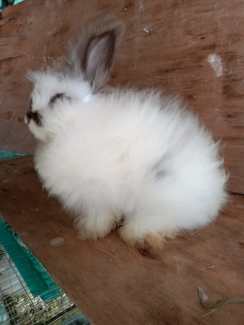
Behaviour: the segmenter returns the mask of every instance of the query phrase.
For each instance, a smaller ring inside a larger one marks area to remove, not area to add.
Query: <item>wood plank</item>
[[[168,242],[160,253],[156,255],[143,255],[134,249],[127,247],[115,233],[102,240],[94,242],[90,241],[81,241],[73,227],[71,220],[55,200],[48,198],[47,193],[42,190],[32,166],[31,158],[22,158],[14,161],[0,162],[0,212],[22,237],[46,266],[58,282],[69,294],[80,307],[85,314],[96,324],[126,324],[130,325],[143,324],[191,325],[196,324],[227,325],[231,324],[243,325],[244,310],[242,305],[229,305],[222,308],[210,316],[203,318],[204,311],[199,305],[196,292],[198,287],[202,287],[208,290],[209,296],[214,299],[225,297],[239,296],[244,294],[244,279],[243,275],[244,263],[243,255],[244,245],[243,235],[244,231],[244,197],[236,195],[231,197],[229,205],[215,223],[201,230],[182,235]],[[61,236],[64,240],[63,245],[58,247],[51,246],[50,240]]]
[[[97,1],[61,0],[37,0],[24,2],[20,5],[6,9],[2,14],[0,24],[0,145],[2,149],[33,150],[32,138],[23,123],[23,115],[28,103],[30,84],[23,78],[27,70],[45,67],[56,58],[62,60],[67,40],[77,34],[82,24],[102,13],[110,13],[120,18],[125,24],[127,28],[117,59],[111,83],[115,85],[129,85],[137,87],[157,87],[182,96],[195,112],[196,111],[214,133],[217,138],[223,138],[226,165],[230,172],[230,190],[236,193],[244,193],[244,169],[241,165],[244,155],[244,118],[243,107],[244,89],[243,85],[244,73],[244,30],[243,26],[244,16],[244,2],[239,0],[220,0],[216,2],[209,0],[190,0],[186,1],[174,0],[159,1],[161,0],[126,0],[121,1],[103,0]],[[222,70],[216,73],[214,65],[209,63],[215,54],[222,61]]]

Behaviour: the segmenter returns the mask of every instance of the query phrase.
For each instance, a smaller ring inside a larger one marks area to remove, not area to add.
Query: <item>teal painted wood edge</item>
[[[25,0],[11,0],[13,1],[7,0],[9,1],[5,0],[0,0],[0,11],[4,9],[7,5],[16,5],[24,1]]]
[[[58,297],[62,294],[62,290],[54,281],[43,265],[39,261],[31,252],[29,248],[25,245],[21,239],[4,220],[3,218],[0,218],[0,243],[4,248],[14,263],[19,272],[24,280],[28,288],[33,295],[34,296],[40,296],[44,301],[48,301],[54,299]]]
[[[15,151],[0,150],[0,160],[7,160],[14,159],[27,156],[30,156],[30,154],[24,153],[15,152]]]
[[[15,0],[14,3],[14,5],[18,4],[24,1],[25,0]]]

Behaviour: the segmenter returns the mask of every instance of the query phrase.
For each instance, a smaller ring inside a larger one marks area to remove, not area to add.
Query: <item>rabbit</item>
[[[127,244],[143,246],[147,244],[156,245],[166,238],[173,237],[181,231],[193,230],[206,225],[213,221],[225,204],[227,197],[226,185],[228,177],[219,153],[219,145],[196,115],[188,109],[182,100],[177,97],[163,95],[157,90],[141,90],[116,88],[107,92],[103,92],[110,75],[116,50],[123,31],[122,23],[112,20],[108,23],[87,25],[83,30],[80,38],[68,54],[67,63],[62,71],[51,69],[31,72],[28,77],[33,84],[30,106],[25,115],[25,120],[37,143],[34,159],[35,168],[45,189],[60,201],[65,209],[72,213],[82,239],[97,239],[105,237],[119,224],[118,233]]]

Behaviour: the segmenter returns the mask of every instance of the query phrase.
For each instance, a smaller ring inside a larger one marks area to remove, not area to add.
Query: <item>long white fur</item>
[[[76,221],[83,238],[98,238],[106,236],[123,215],[124,221],[119,233],[129,243],[142,242],[147,235],[159,234],[163,237],[182,230],[189,230],[206,225],[216,217],[226,200],[225,186],[227,178],[218,154],[218,144],[214,142],[209,133],[192,113],[186,110],[180,101],[172,97],[164,97],[153,91],[136,92],[136,91],[118,90],[108,95],[92,95],[88,84],[82,79],[62,76],[51,72],[34,74],[33,109],[41,113],[43,118],[43,126],[39,127],[31,121],[29,127],[36,138],[40,140],[35,157],[35,166],[45,187],[51,195],[56,196],[76,217]],[[73,100],[60,100],[52,110],[47,106],[51,95],[64,90]]]

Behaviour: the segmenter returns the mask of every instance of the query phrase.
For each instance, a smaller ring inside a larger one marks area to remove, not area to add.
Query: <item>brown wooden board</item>
[[[68,38],[72,38],[87,21],[100,15],[109,13],[121,19],[126,24],[126,32],[115,65],[111,83],[115,85],[126,85],[138,87],[156,87],[182,96],[194,111],[197,111],[206,124],[214,133],[216,137],[223,139],[225,160],[230,173],[230,190],[236,193],[244,193],[244,170],[243,166],[244,150],[244,111],[243,107],[244,89],[244,1],[236,0],[221,0],[217,1],[207,0],[149,0],[118,0],[91,0],[87,1],[73,0],[28,0],[21,4],[4,10],[0,20],[0,148],[32,151],[33,147],[32,138],[23,123],[23,115],[29,101],[30,85],[25,78],[27,70],[46,67],[55,58],[61,61]]]
[[[115,233],[102,240],[94,242],[90,241],[81,241],[72,225],[71,218],[64,212],[56,201],[48,197],[46,192],[42,190],[32,166],[31,158],[23,158],[13,161],[0,162],[0,212],[21,236],[45,265],[58,282],[74,300],[85,314],[96,324],[127,324],[194,325],[198,324],[215,325],[243,325],[244,317],[244,309],[242,304],[228,305],[224,306],[208,317],[202,317],[206,312],[199,304],[196,288],[201,287],[207,290],[210,299],[218,299],[224,297],[230,297],[244,296],[244,197],[239,195],[231,196],[229,205],[216,222],[201,230],[182,235],[166,243],[164,249],[156,255],[144,254],[126,246]],[[53,244],[55,238],[63,238],[55,242],[60,242],[61,246]]]

